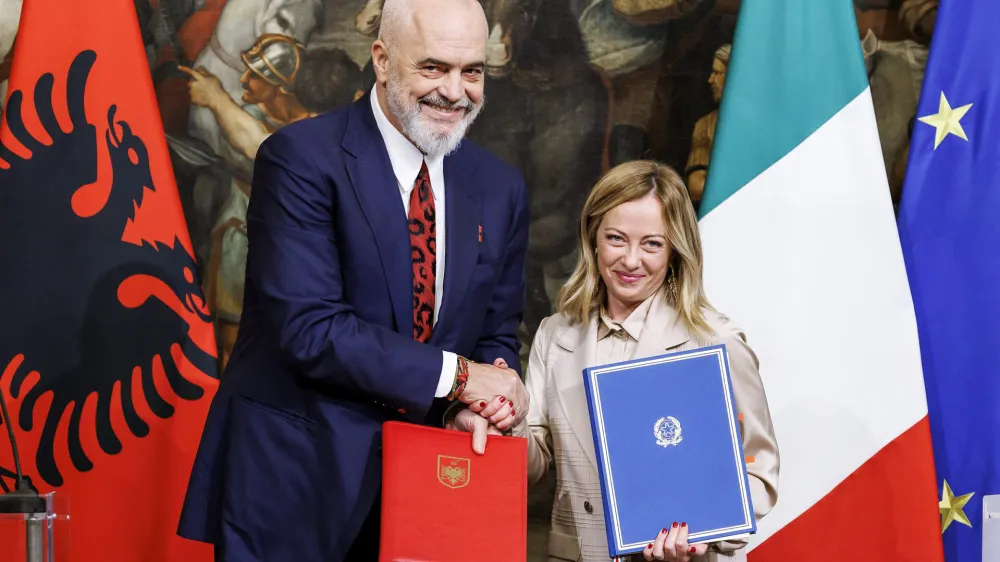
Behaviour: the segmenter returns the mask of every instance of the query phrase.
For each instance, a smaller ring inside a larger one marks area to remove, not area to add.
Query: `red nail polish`
[[[672,527],[676,528],[678,525],[678,523],[677,522],[673,522]]]
[[[501,403],[504,403],[506,400],[506,398],[502,396],[499,399]]]
[[[479,407],[481,408],[485,408],[486,407],[486,403],[482,401],[479,403]]]
[[[692,546],[691,548],[690,546],[689,552],[692,553],[692,554],[696,552],[696,547]]]
[[[653,543],[649,543],[647,547],[648,549],[652,549],[653,547]]]
[[[685,527],[687,526],[686,522],[682,522],[681,527]]]
[[[661,532],[663,534],[665,534],[669,531],[665,528],[663,528]]]
[[[511,415],[513,418],[516,414],[515,410],[513,410],[512,408],[510,416]]]

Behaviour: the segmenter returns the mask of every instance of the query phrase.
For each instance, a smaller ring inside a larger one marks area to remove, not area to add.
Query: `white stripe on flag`
[[[809,508],[875,453],[927,414],[915,320],[878,139],[870,92],[868,88],[796,148],[709,213],[700,223],[704,242],[706,291],[711,302],[746,330],[750,345],[758,355],[780,451],[779,499],[776,508],[761,521],[751,548]]]

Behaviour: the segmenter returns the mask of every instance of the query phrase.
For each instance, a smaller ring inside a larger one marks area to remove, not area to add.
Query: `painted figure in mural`
[[[358,12],[355,18],[355,27],[360,34],[368,36],[376,34],[379,28],[384,0],[367,0],[362,10]]]
[[[254,160],[259,144],[271,133],[284,125],[313,115],[301,103],[293,92],[296,76],[300,68],[304,46],[292,37],[276,34],[265,34],[259,38],[249,50],[240,55],[246,66],[240,80],[244,90],[240,100],[246,105],[240,105],[225,91],[219,78],[204,68],[192,69],[181,67],[192,79],[189,88],[192,105],[209,108],[221,127],[225,140],[249,160]]]
[[[551,313],[551,304],[575,262],[573,225],[587,189],[602,173],[609,107],[607,90],[593,62],[578,22],[580,8],[575,0],[481,0],[490,30],[487,47],[486,76],[490,93],[490,110],[482,115],[469,132],[469,138],[524,172],[531,200],[531,229],[527,269],[528,299],[521,339],[527,345],[542,318]],[[372,34],[380,22],[383,0],[368,0],[354,18],[357,32]],[[631,71],[642,64],[620,54],[616,62]],[[655,46],[652,51],[642,53],[643,61],[656,60],[659,52]],[[633,49],[628,56],[638,56]]]
[[[220,0],[206,0],[204,7],[196,12],[178,28],[178,41],[183,49],[183,60],[194,56],[193,68],[200,68],[217,77],[222,87],[235,102],[241,100],[244,91],[241,78],[247,68],[240,55],[250,49],[262,35],[270,33],[292,37],[301,44],[305,44],[322,19],[324,0],[226,0],[220,8]],[[181,84],[182,90],[175,93],[160,92],[171,124],[186,123],[180,130],[168,129],[174,138],[168,138],[175,156],[185,160],[195,147],[198,158],[184,163],[188,168],[179,184],[191,235],[205,280],[204,269],[210,259],[213,230],[234,189],[232,183],[235,178],[248,184],[254,163],[227,141],[222,127],[209,108],[196,105],[179,106],[173,100],[181,96],[185,85]]]
[[[577,7],[574,11],[592,64],[605,75],[612,98],[608,151],[609,165],[613,166],[628,160],[643,157],[649,148],[648,128],[655,106],[655,97],[658,93],[664,54],[670,39],[678,40],[670,35],[671,24],[693,13],[705,2],[701,0],[581,0],[571,3]]]
[[[910,34],[919,42],[929,45],[936,21],[936,17],[940,0],[903,0],[899,9],[899,19]]]
[[[240,53],[247,51],[266,33],[290,36],[303,45],[322,17],[323,0],[228,0],[220,16],[207,47],[198,55],[195,64],[218,77],[221,84],[234,100],[242,96],[244,89],[241,79],[246,69]],[[206,142],[220,155],[226,155],[227,146],[222,130],[208,108],[194,108],[191,114],[190,133]]]
[[[574,221],[589,186],[602,174],[608,110],[608,94],[599,74],[593,69],[571,8],[572,0],[484,0],[482,4],[490,27],[486,60],[487,82],[490,92],[490,108],[470,130],[469,138],[523,171],[528,185],[531,204],[531,222],[527,269],[528,297],[522,341],[527,345],[542,318],[551,313],[551,304],[574,264]]]
[[[178,532],[183,537],[215,544],[218,561],[293,560],[301,562],[372,561],[378,560],[382,424],[389,420],[441,426],[445,409],[452,404],[505,399],[504,409],[492,421],[499,431],[522,419],[530,405],[521,376],[517,331],[523,315],[529,207],[525,182],[519,170],[462,138],[484,107],[487,25],[482,7],[474,0],[386,0],[379,35],[370,52],[378,83],[348,106],[285,125],[266,138],[257,150],[252,181],[253,195],[246,213],[248,248],[244,302],[236,344],[210,410],[190,480]]]
[[[274,131],[284,125],[314,115],[299,102],[292,90],[300,67],[304,47],[292,37],[278,34],[265,34],[240,56],[246,67],[239,81],[244,89],[241,100],[245,105],[238,104],[224,89],[219,78],[203,68],[193,70],[182,67],[191,77],[190,90],[191,104],[210,109],[220,127],[225,141],[247,159],[253,161],[261,143]],[[250,185],[241,179],[233,178],[229,196],[216,220],[212,235],[212,250],[206,273],[206,296],[216,319],[220,364],[224,370],[235,344],[242,308],[247,249],[246,212],[250,196]]]
[[[718,107],[716,109],[699,119],[696,123],[693,131],[691,148],[685,170],[689,194],[696,207],[700,201],[706,181],[707,173],[718,117]],[[708,83],[711,89],[714,102],[718,105],[721,101],[731,50],[731,44],[724,44],[716,50]]]
[[[278,34],[264,34],[241,56],[246,68],[240,80],[244,90],[239,103],[231,98],[219,79],[204,68],[192,69],[181,67],[191,78],[189,89],[191,104],[211,110],[223,133],[225,141],[249,161],[254,160],[260,144],[275,131],[286,125],[353,101],[360,85],[360,72],[341,50],[320,48],[309,52],[294,38]],[[216,219],[212,234],[212,248],[206,272],[206,293],[211,311],[215,312],[221,365],[224,369],[234,346],[242,309],[247,248],[246,229],[246,211],[250,195],[250,184],[239,178],[233,178],[228,199]]]

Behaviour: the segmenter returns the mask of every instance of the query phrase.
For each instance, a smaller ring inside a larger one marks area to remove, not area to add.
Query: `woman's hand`
[[[500,396],[495,398],[487,404],[480,402],[475,402],[469,405],[469,409],[486,419],[494,426],[501,431],[507,430],[513,425],[516,418],[515,411],[505,397]],[[505,361],[501,358],[497,358],[493,365],[504,370],[508,367]]]
[[[671,528],[662,530],[654,542],[649,544],[643,552],[646,561],[657,561],[688,562],[692,557],[703,555],[707,550],[707,544],[688,545],[688,528],[685,522],[678,526],[678,522],[674,522]]]
[[[473,434],[473,450],[478,454],[484,454],[488,435],[502,435],[502,431],[512,425],[515,418],[514,413],[510,407],[502,407],[506,401],[498,397],[488,404],[484,401],[474,402],[460,409],[445,421],[444,428],[467,432]],[[497,358],[493,365],[498,368],[506,369],[508,364],[501,358]],[[504,422],[500,427],[492,423],[494,419]]]

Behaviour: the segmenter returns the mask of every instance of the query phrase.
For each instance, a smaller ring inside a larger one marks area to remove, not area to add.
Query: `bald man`
[[[521,381],[517,332],[524,307],[528,204],[523,176],[494,156],[462,139],[483,106],[484,67],[488,30],[482,7],[474,0],[386,0],[378,39],[370,48],[378,84],[350,106],[284,126],[262,143],[257,154],[247,218],[249,246],[242,320],[235,347],[210,410],[188,488],[178,532],[181,536],[214,544],[217,561],[374,562],[378,558],[381,424],[389,419],[438,426],[447,407],[505,398],[505,408],[489,419],[493,431],[505,430],[528,413],[528,396]],[[450,533],[439,540],[460,540],[460,534]],[[428,515],[447,517],[428,505]]]

